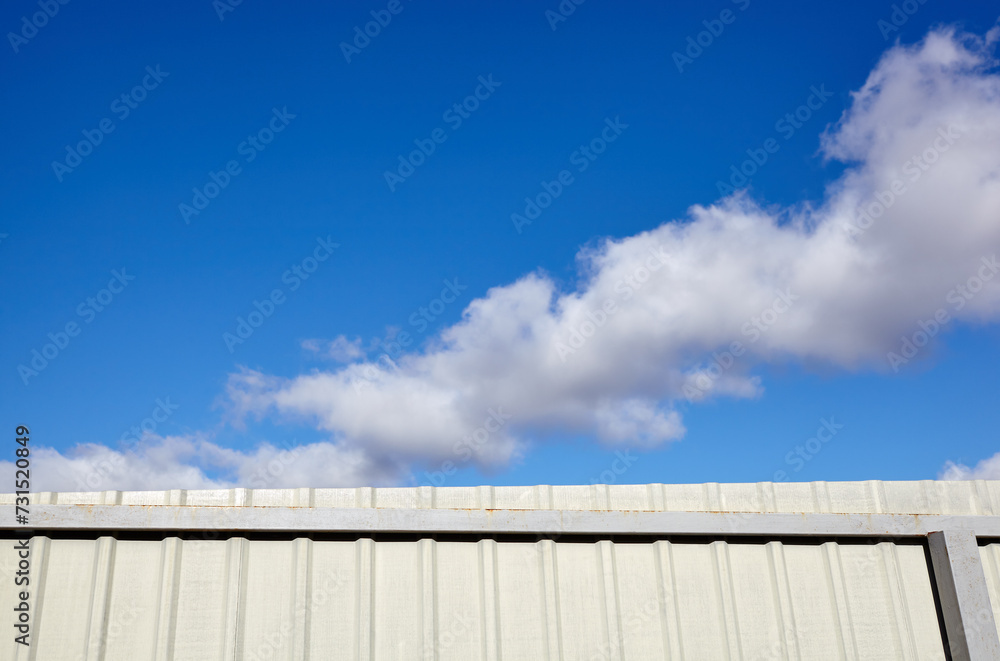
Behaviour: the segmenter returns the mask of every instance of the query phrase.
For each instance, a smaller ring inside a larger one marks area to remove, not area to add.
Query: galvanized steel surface
[[[51,540],[35,538],[32,562],[45,569],[35,579],[34,658],[18,648],[16,659],[197,660],[238,659],[657,659],[944,659],[943,650],[924,553],[920,546],[879,545],[687,544],[661,541],[649,544],[574,543],[434,542],[350,542],[230,540],[214,541]],[[0,596],[0,612],[11,613],[10,589]],[[5,570],[11,570],[10,554],[3,554]],[[3,644],[13,653],[15,646],[9,637]]]
[[[953,661],[995,661],[1000,658],[1000,640],[995,622],[980,551],[975,533],[968,531],[945,530],[928,534],[927,540],[931,563],[938,590],[938,597]]]
[[[1000,515],[1000,481],[933,481],[902,482],[840,482],[659,485],[504,486],[328,489],[259,489],[72,492],[31,494],[32,504],[108,504],[196,506],[316,507],[383,508],[618,510],[717,512],[887,513],[951,515]],[[0,504],[14,504],[14,494],[0,494]]]
[[[553,541],[349,541],[234,539],[180,539],[167,535],[158,540],[36,538],[32,541],[33,645],[30,651],[0,639],[0,658],[52,660],[383,659],[487,660],[694,659],[945,659],[924,548],[913,544],[784,543]],[[42,494],[33,502],[196,506],[441,508],[773,512],[871,512],[995,517],[1000,510],[998,483],[864,483],[374,489]],[[1000,548],[992,545],[981,548],[993,608],[1000,593]],[[15,554],[0,552],[0,579],[9,585]],[[12,613],[11,587],[0,591],[0,612]]]
[[[503,535],[598,535],[603,537],[628,535],[681,536],[854,537],[926,537],[929,533],[942,530],[965,531],[980,537],[1000,537],[1000,516],[890,514],[706,512],[656,512],[633,510],[620,511],[456,509],[348,508],[59,504],[32,506],[31,518],[36,528],[45,531],[193,531],[214,530],[244,533],[288,532],[306,535],[317,533],[377,533]],[[14,506],[0,504],[0,520],[15,521]]]

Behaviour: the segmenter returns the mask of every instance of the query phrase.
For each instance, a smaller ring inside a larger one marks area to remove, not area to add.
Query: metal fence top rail
[[[905,482],[838,482],[664,485],[593,485],[571,486],[366,488],[348,489],[240,489],[147,491],[43,492],[30,495],[31,527],[38,530],[143,531],[225,530],[235,532],[420,533],[634,535],[728,535],[850,537],[919,537],[944,529],[972,531],[977,537],[1000,537],[1000,481],[927,481]],[[14,494],[0,494],[0,529],[14,530]]]
[[[208,506],[92,505],[57,504],[31,506],[31,525],[36,530],[95,531],[187,531],[220,530],[237,532],[430,533],[488,535],[503,534],[563,535],[721,536],[808,537],[921,537],[942,530],[970,531],[977,537],[1000,538],[1000,515],[958,515],[688,512],[467,509],[343,508]],[[1,505],[0,510],[0,529],[14,529],[14,505]]]
[[[979,516],[1000,514],[1000,481],[924,481],[811,482],[698,484],[479,486],[472,487],[336,488],[231,489],[138,491],[107,491],[82,490],[89,485],[81,483],[81,492],[40,492],[29,494],[31,505],[118,505],[186,507],[329,508],[608,511],[674,512],[903,514]],[[14,505],[14,494],[0,494],[0,505]],[[90,481],[100,486],[100,478]]]

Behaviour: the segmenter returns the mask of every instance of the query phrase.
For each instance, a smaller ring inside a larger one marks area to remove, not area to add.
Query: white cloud
[[[940,308],[947,307],[957,322],[994,322],[1000,319],[1000,277],[991,279],[958,311],[945,302],[950,290],[967,281],[1000,246],[1000,86],[986,40],[939,29],[915,47],[894,46],[880,61],[839,122],[821,136],[821,154],[849,164],[843,175],[829,185],[822,200],[783,209],[764,206],[741,192],[709,206],[693,206],[687,217],[626,238],[610,239],[578,252],[579,283],[564,292],[544,273],[532,273],[470,302],[459,322],[441,332],[426,349],[381,362],[359,361],[361,346],[339,335],[331,344],[310,340],[302,346],[351,364],[287,378],[245,369],[229,376],[225,397],[234,424],[266,416],[308,424],[328,433],[332,441],[304,447],[305,454],[273,486],[355,485],[398,480],[411,465],[434,465],[464,456],[484,467],[503,467],[519,455],[525,443],[554,434],[592,434],[606,444],[653,446],[681,438],[685,432],[677,402],[717,396],[756,397],[763,391],[755,367],[790,361],[852,369],[888,370],[886,355]],[[107,480],[120,488],[168,488],[244,484],[279,451],[269,445],[247,453],[224,449],[204,439],[157,439]],[[82,446],[69,456],[38,452],[39,474],[63,486],[76,479],[88,462],[111,460],[116,452],[99,446]],[[464,455],[462,443],[476,431],[489,442]],[[226,480],[206,478],[206,467],[226,472]],[[949,465],[948,476],[971,469]],[[858,208],[869,209],[869,218],[859,220]]]
[[[944,303],[950,289],[967,281],[1000,244],[1000,80],[992,73],[986,40],[943,30],[931,33],[920,45],[892,48],[879,63],[840,120],[822,136],[822,155],[850,164],[819,203],[784,209],[767,208],[739,193],[710,206],[692,206],[688,217],[624,239],[609,239],[578,254],[580,282],[574,291],[561,291],[541,272],[493,289],[467,307],[460,322],[446,329],[427,350],[399,357],[394,366],[361,363],[286,379],[245,369],[230,376],[227,390],[235,419],[275,415],[306,422],[330,433],[341,447],[361,450],[369,457],[433,463],[453,457],[455,443],[480,423],[488,407],[502,406],[514,417],[490,442],[491,452],[476,458],[481,465],[504,465],[523,443],[555,432],[593,434],[608,444],[654,445],[682,437],[684,430],[675,402],[717,395],[752,398],[762,392],[753,367],[787,360],[849,368],[886,369],[886,354]],[[993,279],[953,317],[963,321],[994,322],[1000,317],[1000,277]],[[872,221],[857,221],[859,206],[872,209]],[[738,340],[742,355],[727,353]]]
[[[263,488],[277,488],[309,486],[366,486],[397,483],[401,468],[390,464],[376,465],[362,452],[346,450],[328,442],[280,447],[265,443],[250,451],[240,451],[222,447],[199,435],[164,437],[148,434],[129,450],[117,450],[98,444],[80,444],[65,455],[51,448],[41,447],[32,450],[33,491],[165,490],[174,489],[213,489],[237,486]],[[0,469],[13,474],[14,465],[0,460]]]
[[[363,357],[365,353],[362,347],[361,339],[349,340],[343,335],[339,335],[331,341],[326,341],[319,339],[306,339],[301,342],[302,348],[310,352],[338,362],[348,363]]]
[[[957,464],[951,461],[946,462],[937,478],[944,480],[1000,480],[1000,451],[991,457],[981,460],[972,468],[960,463]]]

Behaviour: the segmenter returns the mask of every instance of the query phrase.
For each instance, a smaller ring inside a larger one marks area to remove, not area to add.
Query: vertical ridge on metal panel
[[[873,505],[872,509],[874,513],[882,513],[886,511],[886,502],[887,500],[883,482],[878,481],[869,481],[870,490],[873,500]]]
[[[34,607],[35,611],[34,622],[34,629],[36,633],[36,644],[26,648],[17,644],[19,659],[23,658],[29,661],[36,661],[38,652],[37,633],[43,626],[44,603],[49,574],[48,567],[52,541],[46,537],[32,537],[30,544],[32,559],[32,568],[34,575],[30,577],[32,585],[36,585]]]
[[[356,554],[356,563],[355,567],[357,591],[356,602],[357,632],[357,640],[356,657],[357,661],[369,661],[373,658],[375,606],[374,601],[374,562],[375,542],[370,539],[360,539],[355,542]]]
[[[291,644],[288,649],[287,661],[308,661],[311,655],[309,642],[312,616],[313,554],[313,541],[308,538],[299,538],[293,541],[293,562],[292,573],[294,586],[292,600]]]
[[[994,615],[994,620],[1000,623],[1000,544],[992,543],[980,547],[980,554]]]
[[[928,543],[951,652],[954,661],[994,661],[1000,658],[1000,645],[977,540],[973,531],[943,531],[928,534]]]
[[[792,603],[792,597],[783,544],[772,541],[767,544],[767,551],[770,568],[770,575],[775,602],[778,612],[778,623],[780,628],[781,654],[780,658],[789,661],[800,658],[796,635],[797,630]]]
[[[434,540],[425,538],[418,541],[420,569],[419,593],[421,598],[420,616],[422,639],[422,661],[436,661],[440,658],[438,628],[438,617],[436,605],[436,584],[435,579],[436,551],[436,544]]]
[[[914,633],[908,610],[907,597],[903,587],[903,581],[900,571],[895,544],[885,542],[878,545],[881,552],[882,564],[887,582],[889,591],[893,598],[889,602],[895,621],[895,631],[900,646],[901,658],[907,661],[918,658],[918,652]]]
[[[607,510],[611,508],[610,501],[610,485],[599,485],[595,484],[591,486],[590,492],[591,501],[589,509],[596,510]]]
[[[92,580],[90,609],[84,642],[84,661],[99,661],[103,654],[103,648],[107,633],[106,628],[112,581],[113,581],[116,540],[111,537],[102,537],[97,540],[97,547],[94,557],[94,566],[92,572]]]
[[[984,505],[988,502],[986,498],[982,497],[985,490],[985,480],[977,480],[971,483],[972,488],[977,498],[969,498],[977,505],[977,514],[984,514]]]
[[[159,586],[156,600],[157,610],[153,647],[155,661],[171,661],[174,657],[174,640],[176,633],[178,596],[183,548],[183,543],[178,537],[170,537],[160,541]]]
[[[222,632],[224,637],[223,657],[226,661],[242,659],[244,630],[243,621],[243,615],[241,607],[242,596],[245,592],[244,565],[247,541],[243,538],[233,537],[224,542],[226,546],[226,603],[225,618]]]
[[[665,511],[664,490],[662,485],[651,484],[646,486],[648,494],[649,509],[652,511]]]
[[[668,541],[656,541],[653,545],[658,590],[657,594],[661,612],[661,629],[664,639],[663,648],[668,651],[668,660],[673,661],[680,661],[684,659],[682,644],[680,622],[678,615],[676,584],[674,574],[671,548],[672,544]]]
[[[498,661],[502,656],[500,645],[500,634],[497,569],[496,544],[494,540],[487,539],[477,542],[480,585],[479,595],[480,609],[482,613],[481,648],[481,661]]]
[[[495,509],[495,496],[494,487],[487,485],[483,485],[477,488],[477,493],[480,509]]]
[[[554,502],[555,496],[553,488],[551,485],[542,485],[538,487],[538,502],[537,509],[554,509]]]
[[[827,542],[822,545],[825,552],[825,559],[830,590],[834,600],[836,623],[839,632],[838,640],[841,646],[841,654],[846,658],[859,658],[858,650],[854,635],[854,629],[848,602],[848,590],[845,580],[839,547],[835,542]]]
[[[1000,489],[998,489],[995,481],[984,481],[984,486],[985,496],[989,505],[988,511],[990,515],[995,515],[1000,514]]]
[[[715,575],[717,596],[722,607],[720,611],[720,625],[725,634],[726,641],[728,648],[728,658],[734,660],[743,658],[741,645],[739,625],[728,546],[727,542],[717,541],[710,544],[713,554],[713,558],[716,570]]]
[[[557,557],[556,552],[556,544],[551,540],[541,540],[537,544],[543,598],[544,618],[547,648],[547,654],[545,658],[551,661],[562,661],[562,646],[560,624]]]
[[[622,661],[623,657],[622,640],[623,636],[617,590],[618,583],[615,565],[615,546],[611,541],[603,540],[597,544],[600,553],[601,573],[602,582],[601,587],[606,624],[609,653],[608,657],[609,661]]]

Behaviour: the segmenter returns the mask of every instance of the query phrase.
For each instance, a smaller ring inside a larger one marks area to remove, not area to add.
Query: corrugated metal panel
[[[224,541],[36,540],[32,559],[39,567],[31,658],[8,638],[1,643],[15,659],[197,660],[240,659],[503,659],[507,660],[570,659],[944,659],[944,655],[924,553],[920,546],[815,544],[811,545],[653,542],[648,544],[580,543],[439,542],[275,541],[232,539]],[[0,612],[12,612],[11,590],[2,590]],[[1,555],[8,571],[11,554]]]
[[[1000,515],[1000,481],[933,481],[904,482],[833,482],[664,485],[514,486],[323,489],[236,489],[224,490],[123,492],[119,491],[43,493],[32,494],[32,502],[54,504],[219,505],[331,507],[520,509],[689,511],[948,514],[959,515]],[[0,494],[0,504],[14,502],[12,494]]]
[[[994,617],[994,622],[998,623],[998,629],[1000,629],[1000,544],[995,544],[980,545],[980,554],[988,589]],[[972,627],[978,630],[987,619],[984,614],[976,613],[973,619]]]
[[[945,659],[924,547],[916,544],[760,543],[509,541],[320,541],[308,539],[140,540],[94,539],[32,539],[33,645],[30,650],[0,639],[0,658],[105,661],[255,659],[597,660]],[[1000,511],[1000,484],[991,482],[852,483],[523,487],[244,490],[38,494],[36,502],[56,503],[350,507],[630,509],[664,511],[830,512],[992,515]],[[1000,544],[981,548],[993,605],[1000,603]],[[9,587],[16,564],[15,553],[0,553],[0,576]],[[0,590],[0,612],[11,613],[15,596],[11,588]]]
[[[877,545],[705,544],[658,542],[647,544],[580,543],[434,542],[357,542],[228,540],[224,541],[38,540],[34,542],[34,562],[44,562],[34,609],[35,659],[154,659],[480,659],[944,659],[924,553],[920,546]],[[0,611],[10,613],[13,605],[9,589],[0,596]],[[21,655],[6,658],[29,659],[8,637],[2,644]]]

